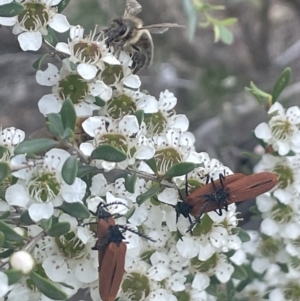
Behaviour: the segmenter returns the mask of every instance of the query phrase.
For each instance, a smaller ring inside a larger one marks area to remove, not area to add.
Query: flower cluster
[[[243,250],[248,259],[244,265],[249,267],[256,276],[246,287],[242,294],[255,297],[257,301],[266,298],[277,301],[300,300],[300,287],[299,283],[300,271],[300,230],[299,226],[300,216],[299,190],[300,178],[300,151],[299,147],[300,127],[300,108],[295,106],[285,109],[279,103],[275,103],[269,110],[269,122],[258,125],[255,130],[255,135],[266,143],[266,152],[256,167],[256,171],[266,170],[275,172],[279,178],[277,189],[270,193],[257,197],[257,208],[262,218],[260,232],[251,232],[251,241],[244,245]]]

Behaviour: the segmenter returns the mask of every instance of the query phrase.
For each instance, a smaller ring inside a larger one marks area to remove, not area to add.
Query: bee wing
[[[176,23],[161,23],[159,24],[154,24],[142,27],[139,29],[146,29],[150,32],[156,34],[161,34],[165,32],[170,28],[175,27],[184,28],[185,26],[180,25]]]
[[[136,15],[141,12],[142,8],[142,6],[135,0],[126,0],[126,4],[125,9],[124,16],[132,15]]]

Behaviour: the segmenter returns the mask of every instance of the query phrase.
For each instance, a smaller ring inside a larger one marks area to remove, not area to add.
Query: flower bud
[[[28,252],[24,251],[20,251],[13,253],[10,258],[10,264],[13,269],[20,271],[24,274],[27,274],[31,272],[34,267],[34,260],[33,258]]]

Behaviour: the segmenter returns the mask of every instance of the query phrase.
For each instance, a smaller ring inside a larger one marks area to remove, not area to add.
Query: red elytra
[[[118,225],[110,225],[108,231],[107,238],[108,242],[104,251],[100,267],[99,272],[99,294],[103,301],[114,301],[117,295],[123,276],[124,272],[125,258],[127,247],[125,242],[123,241],[124,237],[119,229]]]
[[[247,176],[243,174],[235,174],[222,178],[220,175],[220,179],[215,181],[213,180],[208,184],[196,190],[187,197],[186,203],[193,206],[190,212],[196,219],[191,225],[188,230],[189,232],[195,224],[199,221],[203,213],[206,213],[214,210],[220,215],[222,215],[222,209],[227,210],[229,204],[240,202],[256,197],[272,189],[277,184],[278,180],[277,176],[273,173],[269,172],[263,172],[255,174]]]

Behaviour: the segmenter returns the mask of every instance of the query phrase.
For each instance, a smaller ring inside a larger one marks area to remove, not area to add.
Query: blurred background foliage
[[[173,92],[178,99],[177,114],[186,114],[190,121],[190,130],[196,135],[196,147],[198,151],[207,151],[211,157],[216,157],[235,171],[250,172],[255,163],[253,159],[242,155],[243,151],[252,152],[257,143],[251,133],[255,126],[266,118],[266,114],[251,95],[245,91],[245,86],[249,86],[249,82],[253,81],[261,88],[267,91],[272,88],[278,76],[285,67],[291,66],[293,74],[291,85],[285,90],[280,99],[285,105],[299,104],[300,78],[299,62],[300,50],[300,33],[299,29],[300,0],[213,0],[209,1],[193,0],[138,0],[144,9],[139,15],[146,25],[155,23],[172,22],[185,25],[185,29],[174,28],[161,35],[153,35],[155,48],[153,63],[151,67],[140,72],[142,87],[158,98],[161,91],[168,89]],[[37,53],[20,51],[16,38],[9,29],[0,28],[0,65],[1,71],[0,99],[1,103],[0,122],[3,126],[15,126],[24,130],[29,134],[44,125],[44,118],[38,112],[37,103],[41,96],[50,92],[49,88],[39,86],[35,81],[35,70],[30,66],[46,49]],[[64,13],[72,25],[81,24],[86,28],[86,33],[93,29],[96,23],[101,29],[106,27],[111,19],[124,13],[125,0],[77,0],[71,1]],[[61,36],[62,41],[68,36]]]

